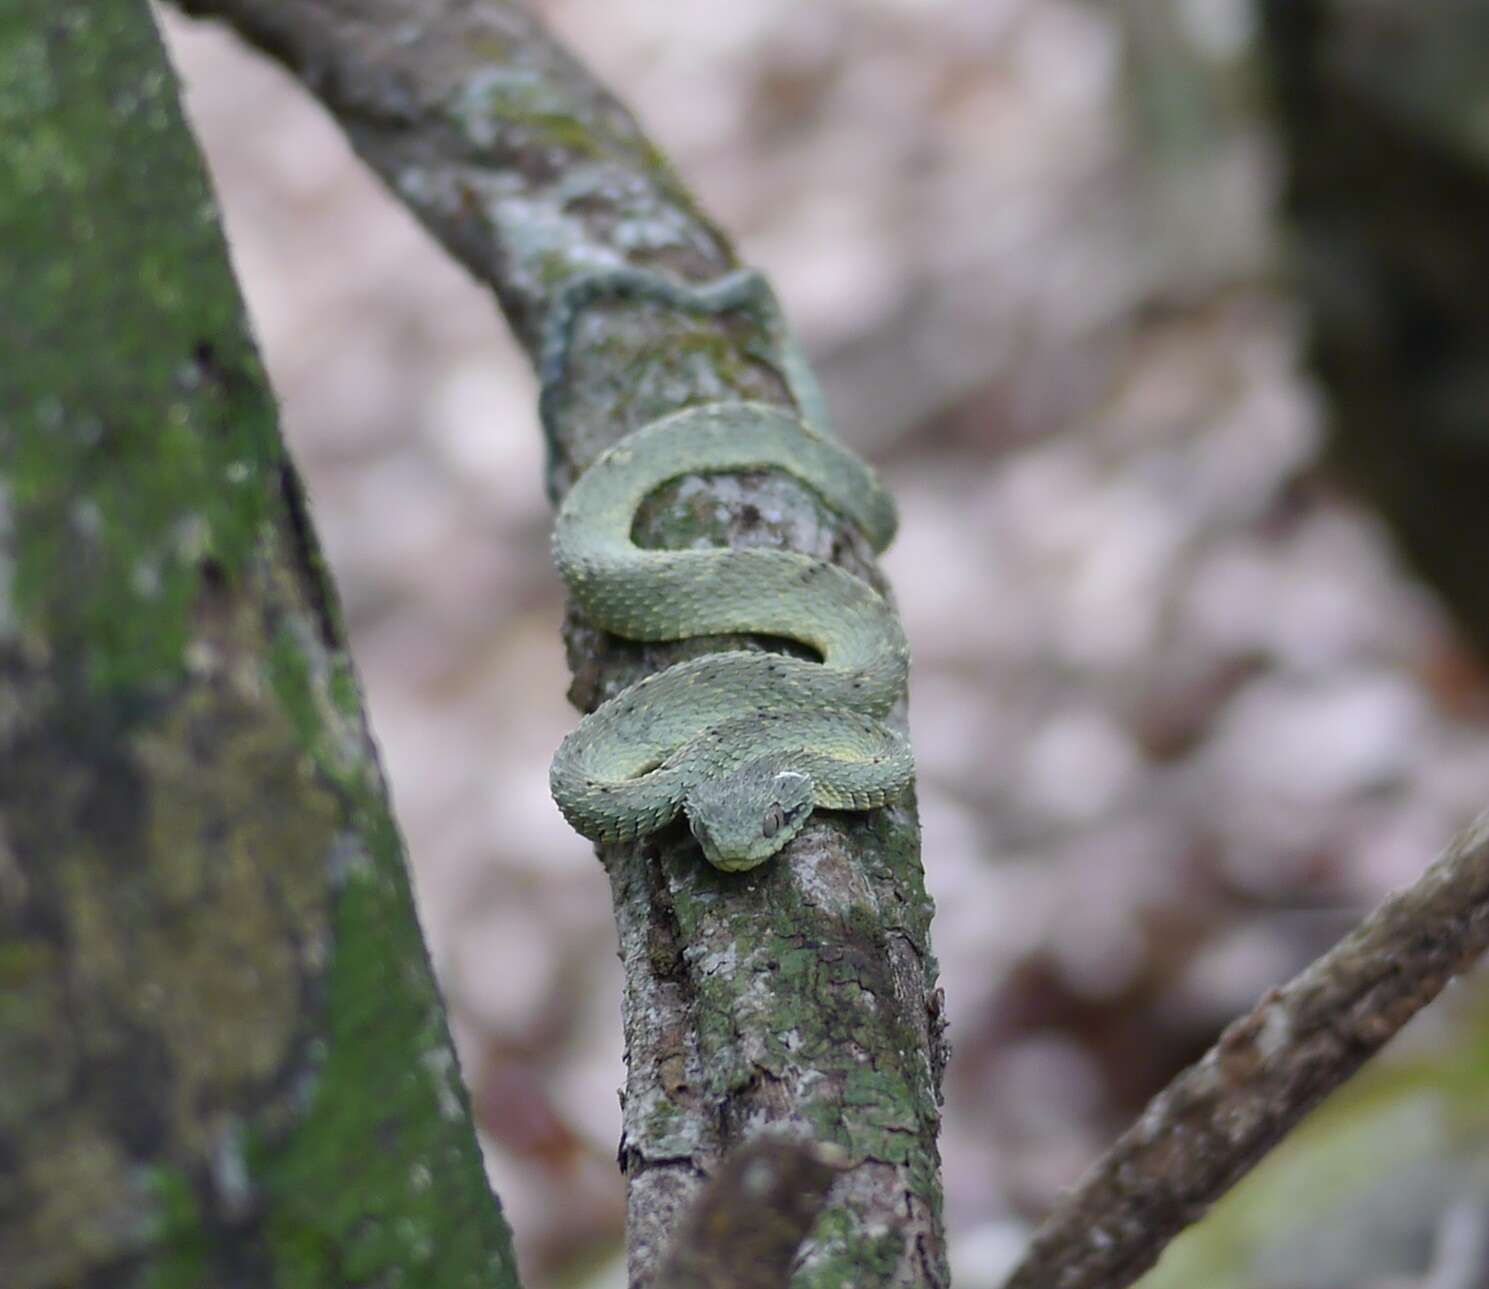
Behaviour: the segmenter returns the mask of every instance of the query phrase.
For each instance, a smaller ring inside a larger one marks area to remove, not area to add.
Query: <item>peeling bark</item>
[[[212,196],[178,106],[176,86],[145,3],[18,3],[0,16],[0,608],[0,1263],[7,1286],[442,1284],[516,1287],[510,1237],[486,1180],[336,608],[230,271]]]
[[[725,876],[704,864],[682,828],[630,847],[605,847],[627,980],[624,1015],[629,1070],[620,1158],[628,1180],[632,1283],[652,1281],[676,1220],[725,1153],[769,1124],[841,1146],[851,1161],[797,1268],[795,1286],[946,1284],[936,1137],[944,1047],[914,804],[909,795],[892,809],[818,818],[779,861],[743,876]],[[734,266],[733,254],[629,116],[518,8],[495,0],[372,0],[353,6],[331,0],[185,0],[188,13],[225,17],[242,35],[284,62],[333,112],[362,156],[447,248],[495,291],[518,337],[532,353],[557,286],[597,266],[633,264],[701,283]],[[689,403],[735,397],[790,402],[762,335],[747,318],[693,318],[651,303],[619,302],[587,310],[578,323],[562,418],[551,441],[551,493],[560,496],[580,470],[627,431]],[[795,481],[770,475],[683,481],[652,498],[637,525],[642,540],[665,546],[706,540],[787,546],[838,561],[882,586],[863,538]],[[720,641],[638,647],[595,632],[572,614],[566,631],[577,705],[587,708],[644,674]]]

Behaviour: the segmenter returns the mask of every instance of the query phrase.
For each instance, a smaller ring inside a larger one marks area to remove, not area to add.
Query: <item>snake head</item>
[[[814,785],[809,775],[781,768],[773,760],[755,761],[692,787],[684,797],[684,809],[693,832],[709,862],[723,871],[742,871],[756,867],[773,856],[798,834],[810,815],[814,801]]]

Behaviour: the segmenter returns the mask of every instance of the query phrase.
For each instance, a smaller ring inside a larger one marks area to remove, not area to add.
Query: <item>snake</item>
[[[564,738],[551,764],[550,790],[563,816],[580,834],[600,843],[636,841],[685,816],[706,861],[725,873],[749,870],[769,860],[800,833],[815,809],[866,810],[887,804],[910,784],[915,768],[907,740],[883,719],[907,687],[908,649],[897,615],[867,582],[835,564],[796,551],[752,548],[657,549],[639,546],[631,535],[638,509],[649,493],[683,476],[778,469],[802,483],[861,530],[877,553],[887,547],[897,527],[893,501],[866,464],[830,433],[820,391],[762,276],[740,269],[700,288],[646,269],[614,268],[572,278],[548,313],[540,346],[540,406],[552,451],[574,322],[583,309],[606,297],[647,298],[694,313],[745,309],[766,322],[775,365],[803,415],[761,402],[727,401],[690,406],[628,432],[583,471],[560,503],[553,531],[553,558],[572,598],[593,624],[630,641],[673,641],[714,634],[766,635],[798,642],[816,658],[741,649],[702,654],[644,678],[601,704]]]

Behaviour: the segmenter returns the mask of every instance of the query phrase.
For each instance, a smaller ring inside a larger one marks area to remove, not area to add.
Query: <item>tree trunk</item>
[[[509,1233],[488,1188],[442,1010],[415,919],[403,858],[328,580],[237,295],[214,207],[147,4],[21,1],[0,17],[0,562],[0,1236],[6,1285],[517,1285]]]
[[[1489,11],[1477,0],[1427,0],[1411,5],[1360,5],[1328,0],[1269,0],[1263,7],[1289,171],[1286,211],[1297,237],[1295,262],[1312,323],[1311,359],[1328,395],[1332,456],[1375,502],[1416,570],[1441,594],[1482,657],[1489,654],[1489,361],[1489,75]]]

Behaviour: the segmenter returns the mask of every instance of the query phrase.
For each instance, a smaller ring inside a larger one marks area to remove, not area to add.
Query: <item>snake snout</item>
[[[691,830],[711,864],[727,871],[741,871],[755,867],[775,855],[800,832],[811,813],[814,801],[814,786],[810,775],[781,767],[775,757],[765,757],[738,768],[729,773],[694,785],[685,797],[684,808]]]

